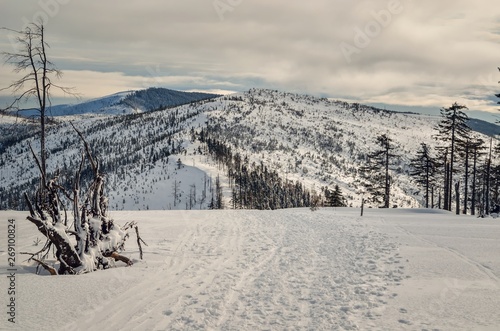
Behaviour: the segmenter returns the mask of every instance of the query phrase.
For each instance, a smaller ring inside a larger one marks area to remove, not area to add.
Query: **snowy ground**
[[[117,268],[80,276],[38,276],[34,274],[34,267],[26,263],[24,255],[17,255],[16,290],[16,323],[14,329],[7,319],[8,289],[6,241],[8,219],[16,219],[16,250],[33,252],[41,247],[34,247],[34,241],[41,236],[25,218],[25,213],[0,211],[0,294],[2,310],[0,325],[1,330],[183,330],[500,330],[500,220],[453,216],[445,213],[431,213],[420,210],[367,210],[363,218],[359,218],[359,209],[324,209],[314,212],[307,209],[275,211],[163,211],[113,212],[111,216],[118,222],[137,220],[140,225],[141,235],[149,245],[145,250],[145,260],[140,262],[134,236],[128,243],[127,255],[136,261],[133,267],[125,267],[117,262]]]

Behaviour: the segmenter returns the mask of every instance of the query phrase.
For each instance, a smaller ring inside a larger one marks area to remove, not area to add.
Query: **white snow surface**
[[[35,265],[26,262],[27,255],[17,255],[16,292],[16,325],[9,324],[5,313],[7,301],[7,219],[16,219],[16,252],[37,252],[43,242],[35,248],[34,241],[42,236],[26,218],[26,212],[0,211],[0,271],[1,305],[3,309],[0,325],[1,330],[322,330],[500,330],[500,220],[491,218],[480,219],[469,216],[458,217],[444,212],[418,209],[398,210],[366,209],[364,218],[359,216],[359,209],[335,209],[325,208],[314,212],[308,209],[269,211],[128,211],[112,212],[110,216],[119,224],[134,220],[138,222],[141,236],[146,242],[144,260],[140,260],[134,234],[128,241],[124,254],[136,262],[130,268],[118,261],[115,268],[78,276],[61,276],[35,275]]]

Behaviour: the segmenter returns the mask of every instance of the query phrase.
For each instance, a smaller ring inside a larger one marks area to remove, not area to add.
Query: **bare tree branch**
[[[31,199],[26,192],[25,197],[30,213],[29,219],[47,239],[49,243],[38,253],[30,254],[32,259],[52,274],[79,274],[94,271],[101,268],[109,268],[111,259],[122,261],[131,266],[133,262],[127,257],[120,255],[130,231],[136,223],[132,222],[121,228],[107,217],[107,199],[104,194],[105,177],[100,171],[99,161],[93,156],[90,146],[80,131],[71,123],[75,131],[81,139],[84,147],[79,167],[76,171],[71,193],[64,186],[59,184],[59,172],[50,178],[46,167],[47,154],[45,142],[46,116],[51,104],[51,93],[54,88],[68,94],[73,94],[72,89],[53,84],[53,78],[60,78],[62,74],[47,57],[46,51],[49,47],[44,38],[44,29],[43,22],[30,24],[24,31],[17,32],[20,49],[14,53],[2,53],[6,63],[14,65],[14,72],[23,73],[21,78],[0,91],[11,90],[16,96],[8,109],[19,109],[20,103],[33,99],[37,102],[40,116],[40,151],[38,156],[30,143],[29,147],[41,177],[40,185]],[[81,194],[81,179],[86,159],[88,159],[93,176],[86,194]],[[44,261],[52,244],[55,251],[55,256],[59,264],[58,272]],[[68,214],[64,202],[68,202],[72,205],[73,215],[73,224],[68,226]],[[138,227],[134,227],[142,259],[142,243],[146,244],[139,235]],[[45,256],[38,256],[45,252]]]
[[[141,244],[141,242],[145,244],[144,245],[148,246],[140,236],[138,228],[138,226],[135,226],[135,229],[137,237],[137,243],[139,248],[140,254],[140,258],[142,261],[143,257],[143,252]]]
[[[91,164],[94,173],[97,173],[98,171],[98,163],[93,159],[92,154],[90,148],[88,144],[84,138],[81,132],[76,128],[72,122],[70,122],[71,125],[77,133],[82,140],[84,144],[85,150],[87,154],[87,158],[88,158]]]
[[[133,264],[133,262],[128,258],[117,253],[117,252],[113,252],[110,254],[104,256],[114,258],[115,261],[121,261],[127,264],[127,266],[132,266]]]
[[[53,276],[58,275],[57,270],[54,268],[50,266],[44,262],[33,257],[32,259],[36,262],[38,263]]]
[[[46,263],[34,257],[40,253],[19,252],[21,253],[19,254],[27,255],[31,255],[31,257],[27,260],[32,260],[36,262],[40,265],[52,275],[58,275],[57,270],[51,266],[50,266]]]
[[[32,154],[39,169],[42,179],[42,186],[45,188],[47,184],[46,177],[46,172],[43,168],[41,163],[33,149],[30,143],[28,143],[28,145]]]

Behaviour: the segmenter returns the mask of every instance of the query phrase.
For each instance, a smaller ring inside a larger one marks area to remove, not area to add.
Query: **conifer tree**
[[[495,94],[496,97],[499,98],[500,98],[500,92],[499,94]],[[500,105],[500,101],[499,101],[496,103]],[[498,67],[499,72],[500,71],[500,67]],[[500,84],[500,81],[499,82]],[[498,121],[497,122],[498,124]]]
[[[367,165],[362,167],[361,170],[362,174],[366,181],[365,186],[367,191],[371,196],[373,202],[382,203],[384,208],[389,208],[390,204],[390,190],[391,184],[390,167],[397,155],[393,153],[396,148],[392,139],[385,134],[382,134],[376,138],[376,144],[381,147],[368,155]]]
[[[429,209],[429,202],[430,194],[435,184],[435,178],[437,171],[438,163],[431,154],[430,149],[428,145],[422,142],[420,150],[417,151],[417,155],[412,159],[410,164],[412,169],[411,175],[416,177],[416,182],[420,185],[425,189],[425,207]]]
[[[482,154],[482,152],[485,148],[485,143],[482,139],[478,139],[473,142],[471,149],[473,163],[472,170],[471,206],[471,215],[475,215],[476,209],[479,201],[477,188],[479,187],[478,182],[479,177],[478,172],[478,162],[479,158]]]
[[[215,202],[214,209],[224,209],[223,198],[222,188],[219,175],[216,177],[215,190]]]
[[[476,137],[467,137],[464,142],[460,143],[458,147],[459,154],[463,161],[464,179],[464,187],[463,192],[464,192],[462,213],[467,215],[469,208],[469,201],[471,201],[471,211],[474,212],[474,203],[472,203],[474,197],[475,191],[471,195],[469,191],[471,185],[474,186],[475,184],[475,177],[473,176],[477,171],[477,159],[480,154],[479,152],[485,147],[481,147],[484,143],[484,141]],[[473,177],[471,181],[471,176]]]
[[[325,194],[328,206],[333,207],[345,207],[346,205],[345,199],[339,186],[335,184],[335,187],[333,191],[331,191],[327,188],[325,192]]]
[[[451,211],[452,198],[454,175],[456,171],[455,167],[457,152],[459,144],[463,144],[470,135],[470,129],[467,124],[468,116],[461,110],[468,109],[465,105],[454,103],[450,108],[441,108],[441,115],[442,119],[438,125],[434,128],[439,132],[433,137],[437,140],[441,141],[448,153],[444,153],[444,165],[445,163],[444,180],[445,195],[444,199],[445,203],[444,209]]]

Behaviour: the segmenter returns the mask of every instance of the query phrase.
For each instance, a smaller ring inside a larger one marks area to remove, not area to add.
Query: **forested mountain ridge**
[[[332,187],[339,184],[347,196],[347,200],[356,205],[360,205],[359,198],[363,191],[359,169],[366,161],[366,154],[375,147],[375,137],[382,132],[395,137],[401,157],[394,168],[394,204],[401,206],[414,206],[418,205],[414,198],[414,191],[407,174],[409,161],[418,146],[415,141],[432,141],[431,135],[438,118],[431,116],[412,114],[403,114],[362,105],[269,90],[252,90],[245,94],[223,97],[221,106],[210,114],[209,128],[213,128],[226,143],[246,150],[255,161],[262,161],[266,164],[271,164],[289,179],[303,181],[318,191],[324,186]]]
[[[228,169],[235,161],[221,162],[216,159],[201,136],[209,136],[226,146],[233,156],[238,155],[253,172],[272,178],[269,172],[275,172],[281,177],[273,180],[273,186],[280,185],[280,189],[265,188],[265,194],[278,194],[288,187],[303,189],[301,201],[309,202],[313,195],[324,195],[326,187],[333,189],[336,185],[341,189],[348,205],[359,206],[361,197],[365,192],[361,168],[367,161],[367,155],[376,147],[375,138],[382,133],[394,140],[398,157],[391,166],[392,185],[391,206],[416,207],[422,204],[422,190],[410,176],[410,162],[423,141],[432,147],[439,144],[433,138],[439,117],[395,112],[362,105],[270,90],[253,89],[247,92],[218,97],[173,108],[120,116],[76,116],[64,118],[51,126],[47,138],[49,172],[55,173],[59,169],[61,181],[69,183],[72,174],[80,159],[81,143],[69,123],[68,118],[81,130],[98,157],[106,174],[111,209],[203,209],[212,207],[217,178],[227,207],[239,207],[234,200],[235,187],[242,185]],[[36,127],[18,123],[26,133],[18,137],[5,141],[0,148],[1,209],[23,208],[21,194],[34,186],[38,178],[28,146],[29,141],[37,151]],[[143,104],[160,104],[142,96]],[[274,201],[263,205],[272,209]]]
[[[162,109],[170,108],[198,101],[214,98],[220,96],[216,94],[196,92],[187,92],[172,90],[164,88],[150,88],[141,90],[120,92],[107,96],[75,104],[54,105],[48,108],[48,112],[49,116],[68,116],[88,114],[122,115],[145,112]],[[20,116],[27,117],[36,117],[39,112],[35,109],[28,109],[17,112]]]
[[[493,137],[498,136],[500,133],[500,127],[496,124],[491,123],[481,120],[473,118],[469,118],[467,122],[468,126],[473,130],[488,136]]]

